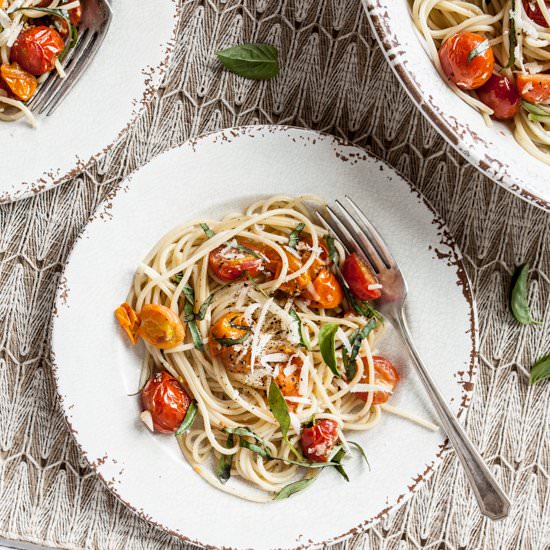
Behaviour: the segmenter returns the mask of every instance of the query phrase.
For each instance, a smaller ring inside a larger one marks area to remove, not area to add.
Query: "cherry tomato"
[[[142,406],[151,413],[155,430],[162,433],[171,433],[177,431],[184,419],[191,401],[190,397],[177,380],[165,371],[156,374],[146,384],[141,393]]]
[[[527,16],[533,21],[537,24],[543,27],[548,27],[548,24],[545,19],[536,1],[537,0],[522,0],[523,7]],[[546,1],[545,4],[550,10],[550,2]]]
[[[15,63],[10,64],[2,64],[0,67],[0,74],[4,83],[6,84],[10,92],[18,99],[22,101],[28,101],[34,94],[38,84],[37,80],[34,76],[23,70]]]
[[[511,119],[518,113],[520,106],[520,95],[517,88],[514,83],[507,78],[508,77],[493,74],[486,83],[476,90],[477,95],[482,102],[494,110],[493,116],[495,119],[504,120]]]
[[[305,458],[313,462],[327,462],[329,456],[331,451],[338,440],[338,435],[337,431],[338,425],[334,420],[328,419],[321,419],[314,422],[312,426],[303,428],[301,436],[301,446]]]
[[[185,335],[185,328],[182,322],[176,313],[168,307],[158,304],[147,304],[142,307],[140,314],[141,323],[136,334],[143,338],[152,345],[160,349],[171,349],[182,343]]]
[[[382,290],[378,288],[373,289],[368,287],[378,284],[378,280],[375,274],[370,268],[356,253],[351,253],[345,260],[342,269],[342,275],[349,286],[354,296],[360,300],[374,300],[379,298],[382,294]]]
[[[308,287],[302,296],[310,300],[310,307],[315,308],[320,308],[331,309],[336,307],[342,303],[344,297],[342,288],[336,277],[327,269],[324,267],[313,281],[311,287]]]
[[[294,278],[281,284],[278,290],[286,294],[294,296],[303,292],[311,282],[311,277],[309,271],[305,272]],[[279,256],[271,249],[265,251],[269,261],[267,265],[267,270],[274,275],[271,277],[275,279],[281,274],[282,268],[282,262]],[[284,250],[288,263],[288,267],[287,276],[294,273],[303,267],[302,259],[289,252]]]
[[[82,5],[78,6],[69,10],[69,18],[72,25],[76,26],[80,23],[82,16]]]
[[[141,322],[138,315],[132,307],[127,303],[122,303],[115,311],[115,315],[120,325],[127,334],[134,346],[137,342],[138,337],[137,332]]]
[[[317,256],[309,269],[310,278],[315,279],[323,268],[327,267],[331,263],[326,242],[322,239],[318,239],[318,243],[319,251]],[[299,242],[297,246],[298,252],[300,252],[303,263],[307,262],[312,252],[312,247],[313,245],[311,235],[305,235]]]
[[[64,43],[59,33],[55,30],[46,26],[41,25],[28,28],[21,32],[10,50],[10,61],[17,63],[25,70],[33,75],[38,76],[50,71],[54,68],[55,62],[64,48]]]
[[[518,74],[516,78],[516,83],[521,97],[527,101],[533,103],[548,103],[550,100],[550,74],[535,74],[531,75],[523,74]]]
[[[475,89],[483,85],[492,76],[494,65],[494,57],[492,49],[490,47],[469,60],[470,54],[484,42],[485,38],[477,34],[468,32],[462,33],[458,33],[448,38],[439,49],[439,57],[443,70],[449,79],[462,89],[467,90]]]
[[[274,379],[276,383],[285,397],[300,397],[301,394],[299,390],[300,378],[300,373],[303,362],[299,356],[296,356],[291,359],[290,364],[296,368],[291,372],[285,374],[286,363],[279,364],[279,373]],[[294,411],[296,409],[298,404],[292,401],[287,401],[287,406],[290,411]]]
[[[249,325],[241,314],[237,312],[229,312],[224,315],[212,325],[210,332],[209,347],[212,356],[216,357],[219,356],[226,369],[235,372],[246,373],[250,371],[250,352],[242,354],[243,346],[239,344],[231,345],[224,345],[216,339],[238,340],[250,334],[248,330],[238,327],[248,327]]]
[[[209,266],[212,273],[215,277],[224,282],[230,282],[242,277],[245,271],[252,277],[256,276],[259,272],[263,270],[265,259],[258,247],[250,243],[236,239],[237,243],[254,251],[260,257],[257,257],[237,247],[231,247],[225,244],[218,247],[209,253]]]
[[[388,388],[388,392],[380,391],[374,391],[373,398],[372,404],[375,405],[384,403],[390,398],[390,392],[394,390],[400,379],[398,372],[389,360],[380,356],[373,356],[373,360],[375,373],[375,377],[374,384],[380,385]],[[369,392],[355,394],[360,400],[367,401]],[[370,383],[367,371],[360,380],[360,383]],[[369,370],[367,360],[364,356],[362,359],[365,366],[365,371]]]

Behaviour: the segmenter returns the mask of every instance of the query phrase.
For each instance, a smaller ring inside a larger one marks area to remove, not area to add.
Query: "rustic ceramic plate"
[[[49,117],[38,116],[38,128],[32,128],[23,120],[12,123],[0,122],[0,141],[3,147],[0,162],[0,203],[16,200],[49,189],[76,174],[98,156],[110,148],[134,119],[159,85],[168,63],[169,54],[173,48],[178,9],[176,0],[166,0],[155,2],[148,0],[118,0],[113,3],[113,19],[107,36],[92,64],[54,114]]]
[[[423,114],[449,143],[471,163],[494,181],[533,204],[550,211],[550,167],[533,157],[517,144],[508,125],[495,121],[493,127],[487,127],[479,113],[462,101],[446,84],[441,78],[424,48],[423,41],[411,19],[408,0],[362,0],[376,37],[388,62],[406,91]]]
[[[308,490],[284,501],[262,504],[243,501],[212,488],[192,470],[180,453],[174,437],[152,434],[138,421],[139,400],[127,395],[137,391],[141,347],[131,348],[117,326],[112,311],[125,297],[136,267],[156,241],[175,225],[204,217],[212,218],[243,209],[258,198],[279,194],[317,193],[330,201],[347,193],[361,204],[386,238],[410,284],[408,314],[418,348],[453,410],[458,414],[468,406],[475,371],[476,341],[475,307],[458,251],[437,215],[412,186],[387,165],[354,147],[342,145],[333,137],[299,129],[270,126],[255,126],[228,130],[194,140],[157,158],[130,177],[116,195],[97,212],[77,243],[69,261],[58,292],[53,339],[54,370],[66,417],[88,461],[119,497],[141,516],[193,543],[216,547],[261,548],[308,546],[343,538],[371,525],[390,510],[405,501],[439,462],[445,446],[444,436],[387,413],[377,427],[358,439],[364,444],[371,466],[371,471],[357,460],[349,462],[350,484],[327,470]],[[382,346],[399,367],[403,383],[392,397],[392,403],[433,421],[434,416],[406,355],[390,328]]]

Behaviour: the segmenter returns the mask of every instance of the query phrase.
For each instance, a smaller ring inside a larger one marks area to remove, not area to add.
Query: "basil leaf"
[[[356,442],[352,441],[348,441],[348,443],[358,449],[362,457],[365,461],[370,471],[370,464],[368,460],[367,456],[364,450],[361,445]]]
[[[309,351],[311,351],[311,344],[305,333],[304,327],[300,318],[296,311],[292,307],[289,311],[290,317],[296,321],[298,325],[298,330],[300,338],[300,344]]]
[[[212,301],[214,296],[214,294],[210,294],[203,303],[200,307],[199,310],[195,316],[196,320],[203,320]]]
[[[356,373],[356,361],[362,342],[377,325],[377,321],[373,318],[368,321],[363,327],[362,329],[357,329],[353,334],[350,343],[352,348],[349,354],[344,347],[342,351],[344,366],[348,380],[352,380]]]
[[[532,366],[530,373],[530,381],[532,385],[543,379],[550,377],[550,353],[538,359],[537,362]]]
[[[181,424],[175,433],[175,437],[181,436],[184,432],[188,430],[192,424],[196,416],[198,409],[196,401],[192,401],[189,406],[187,410],[186,414]]]
[[[252,256],[258,259],[264,259],[263,257],[256,252],[250,248],[235,241],[235,245],[228,242],[223,243],[233,248],[235,248]]]
[[[550,112],[545,110],[542,108],[536,105],[531,103],[524,100],[521,100],[521,106],[527,111],[535,115],[544,116],[550,116]]]
[[[216,468],[216,474],[220,482],[224,484],[230,479],[231,473],[231,467],[233,458],[232,454],[228,455],[221,455]],[[227,438],[226,444],[226,448],[232,448],[234,445],[234,439],[233,434],[229,434]]]
[[[216,341],[221,345],[225,347],[229,347],[235,345],[244,343],[250,336],[251,335],[251,331],[250,331],[241,337],[236,339],[228,338],[215,338]]]
[[[205,223],[200,223],[200,226],[203,230],[207,238],[212,238],[215,234],[215,232],[209,228],[209,226]]]
[[[273,78],[279,73],[278,56],[278,51],[274,46],[267,44],[242,44],[219,51],[215,52],[216,55],[226,69],[233,73],[248,79],[257,80],[264,80]]]
[[[305,223],[299,223],[294,230],[290,233],[288,243],[288,247],[294,249],[296,249],[299,239],[301,233],[305,227]]]
[[[245,272],[249,281],[256,290],[261,293],[264,297],[268,298],[271,296],[263,290],[258,284],[250,275],[246,270],[242,273],[245,274]]]
[[[187,322],[195,348],[201,351],[204,351],[204,345],[201,334],[196,323],[194,310],[195,298],[194,288],[187,284],[183,287],[182,291],[186,299],[184,306],[185,321]]]
[[[543,322],[533,319],[529,311],[528,298],[528,280],[529,264],[525,263],[516,270],[512,280],[512,288],[510,302],[511,311],[515,319],[522,324],[528,325],[533,324],[540,324]]]
[[[177,272],[171,279],[171,280],[174,284],[179,285],[179,284],[183,278],[183,272]]]
[[[290,424],[290,418],[287,403],[279,387],[276,382],[272,379],[268,392],[268,404],[271,411],[280,426],[283,437],[286,441],[288,431]]]
[[[239,445],[252,451],[266,458],[271,459],[272,456],[264,440],[259,437],[259,436],[249,429],[245,427],[239,427],[235,428],[224,428],[223,431],[229,434],[238,435],[239,437]],[[243,439],[243,437],[251,437],[260,445],[256,445],[248,441]]]
[[[273,500],[282,500],[287,498],[296,493],[309,487],[317,477],[317,474],[311,477],[307,477],[303,479],[289,484],[284,487],[274,496]]]
[[[486,39],[468,53],[467,63],[470,64],[473,59],[486,51],[490,48],[489,41],[490,40]]]
[[[188,322],[188,324],[192,338],[195,348],[200,351],[204,351],[204,343],[202,339],[202,336],[199,330],[194,319]]]
[[[325,241],[326,241],[329,254],[329,258],[332,263],[336,265],[338,264],[339,257],[334,244],[334,238],[331,234],[327,234],[326,236],[325,234]]]
[[[517,45],[517,37],[516,33],[515,20],[512,14],[518,8],[513,1],[512,3],[512,10],[510,11],[509,24],[509,56],[507,64],[502,69],[507,69],[512,68],[515,64],[515,49]]]
[[[346,454],[345,450],[341,447],[331,460],[336,463],[337,463],[337,467],[336,465],[335,468],[345,480],[349,482],[350,480],[341,463],[342,460]]]
[[[246,448],[263,457],[269,459],[273,458],[270,452],[266,447],[262,447],[248,441],[244,439],[240,438],[239,443],[240,447]]]
[[[319,329],[318,338],[320,351],[324,361],[336,377],[341,378],[341,375],[338,370],[336,361],[335,342],[335,336],[339,325],[330,323],[324,325]]]

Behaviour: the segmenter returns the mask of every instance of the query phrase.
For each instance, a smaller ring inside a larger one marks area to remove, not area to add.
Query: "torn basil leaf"
[[[294,230],[290,233],[288,243],[288,247],[294,249],[296,249],[300,236],[301,233],[305,227],[305,223],[299,223]]]
[[[370,471],[370,464],[368,460],[367,456],[363,448],[359,443],[352,441],[348,441],[348,444],[353,446],[358,449],[362,457],[366,463]]]
[[[331,234],[327,234],[325,237],[325,241],[326,241],[330,260],[333,264],[338,265],[339,256],[336,250],[334,242],[334,238]]]
[[[508,30],[509,38],[509,55],[507,64],[502,69],[508,69],[512,68],[515,64],[515,49],[517,45],[517,41],[516,28],[514,16],[514,10],[518,9],[518,6],[514,6],[515,2],[512,2],[512,10],[510,11],[509,22],[509,32]]]
[[[187,410],[186,414],[181,424],[175,433],[176,437],[180,436],[190,428],[197,414],[198,408],[196,401],[192,401],[189,406]]]
[[[338,370],[337,365],[335,347],[335,338],[338,328],[338,324],[329,323],[321,326],[318,333],[318,339],[320,351],[324,361],[336,377],[341,378],[341,375]]]
[[[314,482],[318,475],[313,476],[304,478],[304,479],[291,483],[282,488],[274,497],[273,500],[282,500],[287,498],[298,492],[303,490],[310,486]]]
[[[226,69],[242,77],[253,80],[265,80],[273,78],[279,73],[278,54],[278,49],[271,45],[254,43],[252,44],[243,44],[235,46],[219,51],[215,52],[216,55]]]
[[[272,379],[268,392],[268,404],[271,411],[280,426],[282,435],[286,440],[290,422],[290,417],[287,404],[283,395],[279,387],[276,382]]]
[[[236,339],[230,338],[215,338],[216,342],[225,347],[228,347],[244,343],[250,336],[251,335],[251,331],[247,331],[242,337]]]
[[[512,280],[512,288],[510,300],[510,305],[512,313],[515,319],[522,324],[526,325],[535,324],[541,324],[542,322],[534,319],[531,315],[528,302],[528,280],[529,264],[525,263],[516,270]]]
[[[297,312],[292,308],[288,311],[290,316],[298,325],[298,329],[300,340],[300,344],[309,351],[311,351],[311,343],[306,335],[304,327],[300,318]]]
[[[233,456],[232,454],[228,455],[221,455],[216,468],[216,474],[220,482],[224,484],[230,479]],[[226,444],[226,448],[232,448],[234,445],[234,439],[233,434],[229,433],[227,439]]]
[[[356,359],[360,350],[361,345],[363,341],[376,326],[377,322],[375,318],[371,319],[364,325],[362,329],[357,329],[354,331],[350,340],[351,352],[348,353],[347,349],[342,348],[342,354],[344,367],[347,379],[352,380],[356,373]]]
[[[196,316],[194,311],[195,297],[194,289],[190,285],[187,284],[183,287],[182,291],[185,297],[184,310],[185,317],[184,318],[188,325],[195,348],[202,351],[204,350],[204,343],[200,332],[196,323]]]
[[[200,223],[200,226],[203,230],[207,238],[212,238],[215,234],[215,232],[211,229],[209,227],[206,223]]]
[[[531,369],[530,374],[530,383],[535,384],[541,380],[550,377],[550,353],[538,359]]]
[[[341,464],[342,459],[345,457],[346,453],[344,449],[342,448],[341,447],[333,457],[331,461],[337,464],[335,468],[345,480],[349,482],[350,480],[345,470]]]

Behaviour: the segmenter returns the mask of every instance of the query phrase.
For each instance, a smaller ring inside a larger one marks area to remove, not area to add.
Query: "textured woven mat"
[[[228,126],[268,122],[303,126],[336,134],[384,158],[417,184],[442,215],[463,251],[477,294],[481,331],[481,365],[479,379],[467,421],[469,434],[497,473],[514,504],[508,520],[494,524],[480,517],[455,456],[450,452],[436,474],[418,492],[409,503],[348,545],[360,548],[438,548],[541,549],[550,546],[549,421],[549,383],[530,388],[526,373],[535,358],[550,351],[550,216],[520,201],[484,178],[455,154],[419,115],[396,82],[373,39],[358,0],[212,1],[184,2],[177,48],[161,91],[138,122],[99,164],[61,187],[28,200],[0,207],[0,536],[68,548],[178,548],[184,545],[133,515],[109,493],[82,460],[59,411],[48,360],[50,316],[58,277],[74,240],[89,215],[120,178],[160,152],[193,136]],[[269,41],[279,46],[283,70],[277,79],[264,83],[245,81],[221,72],[212,51],[242,41]],[[534,268],[531,289],[533,315],[545,318],[545,326],[522,328],[511,319],[505,302],[513,265],[528,259]]]

